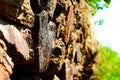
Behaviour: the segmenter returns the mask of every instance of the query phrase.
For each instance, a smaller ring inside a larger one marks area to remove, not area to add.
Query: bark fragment
[[[73,17],[73,5],[71,3],[68,14],[67,21],[65,28],[65,40],[66,44],[67,44],[69,40],[70,30],[71,22],[73,18],[72,15]]]
[[[42,72],[46,71],[47,68],[49,64],[50,59],[50,55],[51,51],[50,52],[51,48],[51,44],[49,40],[49,35],[50,37],[48,27],[48,13],[47,12],[43,10],[40,15],[39,18],[39,47],[40,45],[39,52],[39,68],[40,72]]]
[[[19,31],[12,25],[0,25],[0,29],[1,33],[5,36],[4,37],[7,41],[9,43],[13,45],[15,45],[17,51],[21,53],[27,61],[30,57],[29,54],[29,48],[26,42],[20,32],[21,31]],[[22,41],[22,45],[21,43]]]

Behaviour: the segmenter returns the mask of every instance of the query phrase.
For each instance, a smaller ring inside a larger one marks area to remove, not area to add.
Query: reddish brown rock
[[[30,6],[30,0],[0,0],[0,9],[1,13],[0,11],[0,16],[2,19],[10,21],[14,23],[14,22],[22,24],[28,27],[33,27],[34,21],[34,15]]]
[[[17,30],[15,26],[11,25],[0,25],[0,30],[7,42],[13,45],[15,45],[17,51],[23,55],[26,60],[28,60],[30,57],[29,52],[29,48],[26,41],[24,39],[20,32],[20,31]],[[22,43],[21,44],[21,42],[22,42]]]
[[[12,60],[6,52],[7,50],[6,46],[3,40],[0,39],[0,80],[10,80],[10,76],[13,72],[13,70],[12,70],[14,67],[14,62],[13,64]]]
[[[12,76],[12,80],[19,80],[23,79],[32,80],[36,79],[39,80],[43,79],[44,80],[52,80],[56,79],[61,80],[65,79],[68,80],[89,80],[91,75],[93,74],[93,69],[92,69],[95,57],[98,52],[98,44],[95,38],[93,37],[91,29],[91,20],[90,22],[91,16],[91,11],[89,6],[86,2],[86,0],[29,0],[0,0],[0,39],[2,39],[5,43],[7,47],[7,51],[4,47],[4,45],[0,46],[4,49],[6,53],[5,57],[1,56],[3,54],[0,54],[0,59],[1,61],[0,66],[0,74],[2,77],[0,76],[0,78],[7,80],[12,72],[13,66],[10,65],[12,65],[11,58],[15,65],[14,72]],[[34,52],[34,54],[32,54],[32,59],[28,60],[30,57],[32,52]],[[31,1],[31,6],[34,13],[34,14],[32,12],[30,8],[30,3]],[[34,20],[34,16],[35,14],[35,23]],[[4,63],[4,65],[2,64],[1,63]]]

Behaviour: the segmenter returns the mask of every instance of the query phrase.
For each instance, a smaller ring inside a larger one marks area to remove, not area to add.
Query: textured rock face
[[[29,27],[32,27],[34,23],[34,15],[31,9],[30,4],[30,0],[0,0],[0,9],[1,13],[0,11],[0,17],[1,17],[6,20],[13,21],[14,24],[14,22],[22,24]]]
[[[6,52],[5,61],[6,66],[1,63],[0,62],[0,75],[4,76],[0,77],[1,80],[8,80],[11,78],[9,77],[12,73],[11,79],[14,80],[89,80],[89,79],[93,72],[92,68],[94,61],[95,63],[94,59],[98,52],[98,43],[94,37],[92,33],[91,27],[94,26],[90,23],[91,21],[91,11],[88,5],[85,1],[86,0],[45,0],[47,1],[41,0],[0,0],[0,38],[6,45],[5,50],[3,46],[0,42],[0,50],[1,48]],[[2,60],[2,52],[0,52],[0,60]],[[14,71],[12,71],[13,67],[13,62],[14,64]],[[6,69],[8,70],[6,73]],[[2,72],[5,74],[1,74]]]
[[[13,63],[11,58],[7,55],[6,50],[7,52],[7,48],[3,40],[1,38],[0,41],[0,80],[9,80],[10,79],[9,76],[14,72],[12,70],[14,66],[14,63]]]
[[[13,45],[15,45],[16,48],[18,52],[22,54],[24,57],[24,58],[28,60],[30,58],[29,53],[29,48],[26,42],[21,34],[15,27],[16,26],[10,25],[2,25],[4,26],[0,26],[0,30],[2,33],[4,37],[7,41],[9,43]],[[22,45],[21,43],[22,41]]]

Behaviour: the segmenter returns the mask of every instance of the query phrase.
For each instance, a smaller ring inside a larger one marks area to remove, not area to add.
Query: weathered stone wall
[[[34,15],[31,9],[30,4],[30,0],[0,0],[0,14],[1,18],[5,20],[12,21],[14,24],[14,22],[17,23],[25,25],[29,27],[32,27],[34,22]]]
[[[93,74],[93,70],[92,67],[95,62],[94,59],[97,54],[98,48],[98,43],[94,37],[92,33],[91,27],[93,26],[91,23],[91,10],[88,4],[83,0],[48,0],[44,1],[38,0],[0,0],[0,40],[6,45],[5,50],[3,44],[0,42],[0,46],[3,51],[3,52],[0,52],[0,57],[2,61],[1,55],[2,57],[3,55],[2,54],[4,51],[6,55],[5,58],[6,61],[3,60],[5,63],[0,62],[1,68],[0,66],[0,75],[3,75],[3,77],[0,77],[1,80],[9,80],[11,74],[11,79],[14,80],[41,80],[39,79],[48,80],[89,80],[92,74]],[[9,64],[10,68],[6,67],[7,64]],[[1,74],[3,72],[6,74]],[[2,67],[3,65],[5,68]],[[14,68],[13,66],[14,63]]]

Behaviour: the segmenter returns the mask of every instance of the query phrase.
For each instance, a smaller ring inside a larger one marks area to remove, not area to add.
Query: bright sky
[[[103,45],[105,45],[109,46],[114,50],[118,52],[120,55],[120,0],[111,0],[110,8],[108,9],[102,10],[104,11],[99,11],[97,15],[96,14],[96,18],[100,19],[104,19],[104,24],[101,26],[96,26],[96,29],[95,30],[98,41]]]

